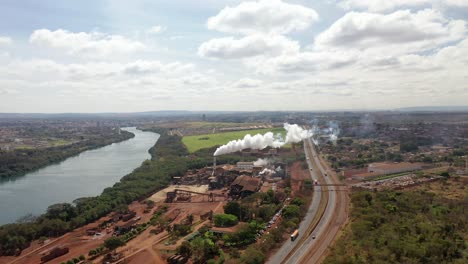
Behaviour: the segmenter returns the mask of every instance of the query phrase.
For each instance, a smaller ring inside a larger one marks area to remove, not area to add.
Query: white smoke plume
[[[270,164],[270,160],[268,159],[264,159],[258,158],[260,159],[256,159],[258,160],[254,162],[254,166],[264,166],[268,165],[269,162]]]
[[[311,122],[312,126],[311,130],[313,135],[312,140],[314,144],[319,145],[321,141],[319,139],[324,137],[328,137],[328,140],[332,142],[332,143],[336,143],[337,140],[340,133],[340,129],[338,123],[335,121],[329,121],[327,126],[325,125],[320,126],[318,121],[319,120],[315,119]]]
[[[285,123],[283,128],[287,131],[285,140],[284,141],[280,135],[275,136],[272,132],[268,132],[263,135],[259,134],[252,136],[248,134],[242,139],[235,140],[231,141],[224,145],[220,147],[215,151],[214,156],[218,156],[221,155],[235,152],[250,148],[251,149],[263,149],[267,147],[279,148],[288,143],[296,143],[301,141],[312,136],[313,135],[312,131],[304,129],[296,124],[293,125]]]
[[[338,138],[339,133],[340,135],[340,131],[338,123],[334,121],[330,121],[329,124],[329,129],[330,141],[331,141],[335,144]]]
[[[275,171],[270,169],[264,168],[266,169],[264,169],[258,174],[262,175],[267,173],[270,174],[270,175],[275,173]]]

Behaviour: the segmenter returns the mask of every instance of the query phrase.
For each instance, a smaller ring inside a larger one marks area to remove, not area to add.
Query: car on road
[[[312,239],[315,239],[317,237],[314,235],[313,234]]]

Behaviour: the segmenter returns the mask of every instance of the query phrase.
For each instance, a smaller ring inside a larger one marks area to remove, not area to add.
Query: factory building
[[[239,170],[252,170],[254,166],[254,163],[252,162],[237,162],[236,167]]]
[[[245,175],[240,175],[242,176],[237,177],[232,183],[230,187],[230,195],[233,196],[237,196],[244,197],[252,194],[256,192],[257,192],[261,185],[261,179],[257,177],[253,177]]]

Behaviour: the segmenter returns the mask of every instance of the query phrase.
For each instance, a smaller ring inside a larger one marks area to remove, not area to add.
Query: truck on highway
[[[293,241],[297,238],[299,234],[299,230],[297,228],[291,235],[291,241]]]

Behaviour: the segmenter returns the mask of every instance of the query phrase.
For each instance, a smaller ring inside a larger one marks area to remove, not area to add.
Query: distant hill
[[[131,118],[140,117],[160,117],[183,116],[187,116],[200,115],[205,113],[208,114],[220,114],[237,113],[230,111],[199,111],[177,110],[164,110],[160,111],[134,112],[124,112],[120,113],[116,112],[114,113],[110,112],[106,113],[0,113],[0,117],[5,119],[10,118],[76,118],[124,118],[133,117]]]
[[[468,112],[468,106],[420,106],[418,107],[410,107],[395,109],[396,111],[415,112]]]
[[[170,117],[191,116],[205,114],[217,115],[234,114],[244,114],[249,113],[253,115],[258,114],[263,114],[268,113],[272,114],[287,113],[323,113],[346,112],[354,113],[363,112],[378,112],[382,111],[387,112],[391,112],[395,111],[400,112],[468,112],[468,106],[420,106],[416,107],[397,108],[392,110],[380,110],[376,109],[372,110],[367,109],[351,109],[312,111],[253,111],[249,112],[243,111],[200,111],[178,110],[167,110],[138,112],[121,112],[93,113],[0,113],[0,119],[17,118],[69,118],[73,119],[88,118],[130,118],[163,117]]]

